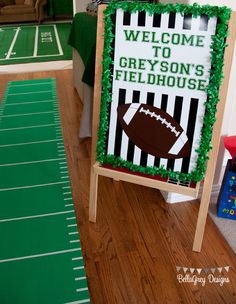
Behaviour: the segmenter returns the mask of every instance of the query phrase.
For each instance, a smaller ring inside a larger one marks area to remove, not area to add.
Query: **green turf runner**
[[[62,135],[56,94],[55,79],[40,79],[9,83],[0,108],[0,243],[0,303],[9,304],[29,304],[90,303],[87,284],[73,203],[65,152]]]
[[[0,27],[0,43],[1,47],[0,52],[0,65],[21,63],[38,62],[61,60],[71,60],[72,56],[72,49],[67,43],[71,26],[71,23],[58,23],[60,24],[27,25],[23,25],[8,27],[4,26]]]

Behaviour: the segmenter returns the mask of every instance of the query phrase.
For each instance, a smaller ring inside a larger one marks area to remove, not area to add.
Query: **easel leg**
[[[97,206],[97,199],[98,181],[98,175],[95,171],[94,173],[94,169],[92,166],[91,170],[90,179],[90,188],[89,205],[89,221],[94,222],[96,222]]]
[[[193,246],[193,251],[200,252],[201,250],[202,242],[204,234],[205,227],[208,211],[211,194],[212,184],[213,178],[209,178],[209,180],[204,182],[203,191],[201,200],[200,205],[195,233],[194,241]]]

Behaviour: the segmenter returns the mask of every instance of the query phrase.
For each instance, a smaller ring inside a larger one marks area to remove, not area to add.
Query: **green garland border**
[[[179,180],[199,182],[204,179],[206,168],[206,163],[209,158],[208,153],[212,147],[211,142],[213,127],[215,121],[216,107],[219,100],[219,88],[222,82],[223,77],[224,53],[225,47],[227,46],[225,42],[228,35],[228,24],[231,14],[231,8],[206,5],[201,6],[196,3],[192,5],[182,4],[155,4],[132,2],[121,2],[113,1],[107,7],[104,12],[104,23],[105,21],[104,36],[103,65],[102,84],[102,90],[100,116],[100,126],[98,131],[97,154],[97,161],[101,164],[111,164],[114,168],[119,167],[123,167],[135,172],[139,172],[151,175],[159,175],[162,177],[170,177]],[[108,106],[112,99],[111,93],[112,87],[112,77],[110,67],[113,64],[111,56],[112,49],[111,46],[115,36],[112,32],[113,25],[111,17],[119,7],[129,13],[146,10],[149,14],[160,13],[178,12],[182,14],[191,14],[195,17],[205,14],[211,17],[217,17],[218,21],[216,34],[213,38],[211,49],[211,66],[209,82],[206,92],[209,100],[205,103],[206,108],[203,123],[199,147],[196,151],[198,155],[196,167],[192,172],[187,174],[166,169],[162,167],[143,167],[124,160],[113,155],[106,154],[106,142],[108,127]]]

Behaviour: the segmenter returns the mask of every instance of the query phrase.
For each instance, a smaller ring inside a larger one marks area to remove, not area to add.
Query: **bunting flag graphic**
[[[177,273],[178,272],[180,272],[181,268],[180,266],[176,266]]]
[[[216,269],[215,268],[211,268],[211,272],[214,274]]]
[[[211,272],[213,275],[216,271],[216,270],[221,274],[224,269],[227,272],[229,272],[230,266],[219,267],[201,268],[196,268],[190,267],[192,268],[186,267],[176,266],[176,271],[179,272],[187,273],[188,271],[192,274],[196,271],[199,275],[203,272],[202,271],[206,274]]]
[[[195,270],[195,268],[190,268],[191,275],[192,274],[193,274]]]
[[[197,273],[200,274],[201,274],[202,268],[197,268]]]
[[[227,266],[223,268],[228,272],[229,272],[229,268],[231,267]]]

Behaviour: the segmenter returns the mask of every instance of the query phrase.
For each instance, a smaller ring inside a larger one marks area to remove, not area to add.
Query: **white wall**
[[[91,0],[73,0],[73,8],[74,14],[78,12],[85,12],[86,10],[87,4],[91,2]]]

